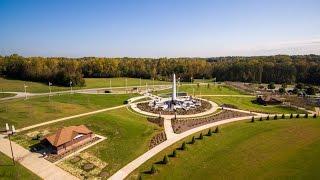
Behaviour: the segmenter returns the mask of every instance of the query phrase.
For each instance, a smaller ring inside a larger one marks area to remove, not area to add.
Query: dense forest
[[[308,84],[320,85],[320,55],[303,55],[291,56],[285,55],[267,56],[245,57],[227,57],[205,58],[128,58],[105,58],[91,57],[75,58],[53,57],[23,57],[16,54],[8,56],[0,56],[0,76],[4,76],[8,78],[36,81],[48,83],[49,81],[53,83],[65,86],[69,86],[69,82],[72,81],[74,86],[82,86],[86,83],[83,78],[88,77],[134,77],[151,79],[168,80],[174,71],[182,81],[189,81],[200,78],[216,78],[217,81],[232,81],[255,82],[270,83],[268,82],[283,83],[293,83],[298,82]]]

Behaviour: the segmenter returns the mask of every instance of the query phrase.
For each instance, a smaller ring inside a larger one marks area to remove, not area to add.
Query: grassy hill
[[[187,145],[187,150],[183,151],[177,150],[177,158],[169,158],[169,164],[165,165],[161,164],[154,164],[163,158],[164,154],[171,154],[172,150],[180,146],[180,142],[165,150],[154,157],[135,171],[131,175],[128,179],[135,179],[141,172],[143,179],[271,179],[275,178],[280,179],[319,179],[320,175],[318,171],[320,167],[320,129],[320,118],[316,119],[293,119],[266,121],[251,123],[242,121],[221,126],[221,132],[210,137],[205,136],[203,140],[196,140],[196,143],[192,145]],[[153,163],[159,171],[155,174],[151,174],[143,173],[149,171]],[[185,140],[190,141],[191,137]]]

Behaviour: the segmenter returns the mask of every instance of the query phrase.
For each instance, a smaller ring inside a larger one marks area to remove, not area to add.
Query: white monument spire
[[[172,96],[172,101],[176,101],[176,78],[175,74],[173,74],[173,78],[172,91],[173,89]]]

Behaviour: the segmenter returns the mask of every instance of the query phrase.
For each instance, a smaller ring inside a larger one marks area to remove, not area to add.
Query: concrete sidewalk
[[[12,145],[15,159],[22,165],[37,175],[41,178],[47,180],[77,180],[78,178],[61,169],[48,161],[41,157],[41,155],[36,153],[32,153],[14,142],[12,142]],[[3,137],[6,137],[4,135],[0,135],[0,151],[6,155],[10,157],[11,157],[11,152],[9,142],[9,140]]]

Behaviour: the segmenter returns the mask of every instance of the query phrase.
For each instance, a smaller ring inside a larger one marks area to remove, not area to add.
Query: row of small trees
[[[277,120],[278,119],[278,115],[274,115],[273,118],[273,120]],[[253,122],[251,123],[255,122],[255,118],[254,116],[252,117],[250,122]],[[307,113],[302,117],[306,118],[310,117],[309,116]],[[286,118],[284,114],[282,114],[281,117],[281,119],[285,119]],[[270,120],[270,116],[269,115],[264,119],[266,120]],[[291,119],[295,116],[291,113],[289,117]],[[296,114],[295,117],[296,118],[300,118],[300,114]],[[263,121],[263,118],[261,117],[260,116],[259,121]],[[313,118],[315,118],[318,116],[315,114],[314,113]]]
[[[183,151],[187,149],[187,144],[189,144],[191,145],[195,143],[196,141],[196,139],[200,140],[204,139],[204,136],[202,132],[198,135],[200,136],[197,138],[194,135],[188,143],[187,143],[184,141],[181,145],[181,146],[173,150],[171,154],[168,156],[169,155],[165,154],[162,160],[157,163],[164,164],[164,165],[169,163],[169,157],[173,158],[177,157],[177,150]],[[208,129],[208,133],[207,131],[206,136],[212,136],[213,133],[219,133],[220,131],[219,127],[217,126],[214,130],[210,129]],[[153,163],[149,172],[150,174],[154,174],[158,171]],[[140,178],[141,180],[141,175]]]

